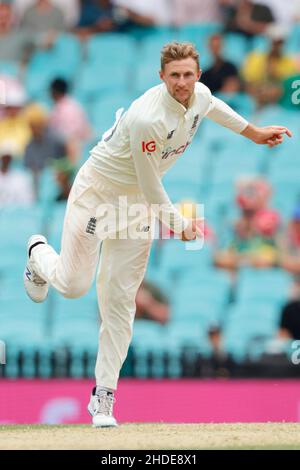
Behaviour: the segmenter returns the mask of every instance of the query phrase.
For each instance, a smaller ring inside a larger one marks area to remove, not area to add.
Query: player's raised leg
[[[93,223],[96,208],[101,201],[95,201],[95,193],[91,187],[85,187],[85,182],[81,169],[69,197],[64,221],[61,250],[59,255],[43,236],[34,236],[30,238],[28,245],[28,258],[24,276],[24,283],[27,294],[34,301],[38,303],[46,299],[49,284],[57,290],[65,297],[74,298],[84,295],[90,287],[94,278],[99,257],[100,241],[97,237]]]

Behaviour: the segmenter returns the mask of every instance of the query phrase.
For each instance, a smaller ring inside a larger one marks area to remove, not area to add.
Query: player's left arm
[[[268,145],[270,148],[282,143],[285,135],[292,137],[291,131],[286,127],[282,126],[278,126],[256,127],[250,123],[237,113],[223,101],[211,95],[211,100],[210,107],[206,115],[209,118],[221,125],[235,132],[240,134],[258,144]]]

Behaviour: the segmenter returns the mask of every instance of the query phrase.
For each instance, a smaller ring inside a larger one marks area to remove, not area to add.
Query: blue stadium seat
[[[292,54],[296,54],[299,52],[300,36],[300,26],[298,22],[293,25],[291,30],[287,38],[285,46],[285,50],[289,53]]]
[[[55,293],[54,298],[52,304],[53,311],[54,313],[53,318],[54,322],[59,324],[61,320],[63,322],[68,319],[73,320],[71,319],[77,320],[78,319],[84,322],[94,321],[96,326],[99,322],[99,314],[98,305],[95,293],[93,297],[88,295],[75,299],[69,299],[65,298],[61,295]]]
[[[156,377],[160,377],[163,376],[163,357],[165,349],[166,328],[158,323],[149,320],[137,319],[134,323],[132,343],[132,347],[135,354],[135,366],[136,372],[139,377],[147,377],[149,374],[149,370],[148,357],[151,352],[155,359],[154,361],[153,372]]]
[[[240,361],[244,360],[247,356],[256,358],[264,352],[267,341],[274,337],[278,327],[279,313],[279,309],[268,303],[252,302],[248,301],[247,303],[237,304],[231,309],[224,330],[224,344],[225,350],[231,354],[235,360]]]
[[[291,281],[291,276],[287,273],[280,269],[268,269],[260,270],[248,268],[240,269],[237,299],[240,302],[256,301],[267,302],[271,305],[277,305],[282,303],[288,298]]]
[[[215,93],[215,96],[222,100],[238,113],[242,115],[245,119],[252,120],[256,108],[256,104],[253,98],[249,95],[243,92],[237,93]]]
[[[33,206],[8,206],[3,209],[0,214],[0,239],[3,252],[7,249],[9,249],[11,253],[13,249],[19,250],[17,249],[23,250],[24,256],[25,258],[28,238],[34,233],[40,233],[43,227],[43,214],[41,208],[36,205]]]
[[[82,348],[94,348],[98,345],[99,325],[94,321],[77,316],[73,319],[70,315],[66,316],[61,315],[61,318],[54,324],[53,331],[53,343],[58,347],[71,347],[75,345]]]
[[[177,282],[173,295],[173,301],[175,305],[185,301],[196,308],[202,304],[205,307],[210,304],[215,311],[215,313],[222,313],[217,310],[223,310],[229,301],[230,296],[231,282],[230,276],[227,272],[221,271],[214,268],[205,268],[200,265],[196,268],[187,271],[184,277]],[[216,321],[221,318],[218,317],[211,319]]]
[[[172,344],[177,344],[180,350],[187,349],[193,349],[200,353],[204,356],[209,357],[212,351],[207,334],[207,330],[200,322],[194,321],[188,321],[184,318],[180,319],[176,319],[172,320],[166,327],[167,331],[166,332],[166,342]]]
[[[187,24],[180,27],[179,34],[179,41],[187,41],[192,42],[198,46],[200,45],[207,47],[207,42],[209,37],[213,34],[221,32],[223,26],[219,23],[193,23]]]
[[[0,75],[2,75],[2,74],[6,76],[17,77],[19,70],[19,65],[17,62],[13,61],[5,61],[1,60],[0,63]]]
[[[84,64],[81,68],[74,90],[75,96],[85,103],[91,103],[95,99],[101,96],[112,95],[117,92],[130,90],[130,67],[117,62],[105,62],[101,63],[95,62]]]
[[[77,74],[81,58],[80,47],[79,42],[75,36],[64,34],[59,36],[54,45],[49,49],[45,50],[39,49],[33,54],[27,67],[25,83],[27,91],[31,98],[38,99],[45,96],[48,91],[49,83],[55,78],[60,77],[72,82],[72,81]]]
[[[159,65],[155,66],[150,59],[148,63],[144,58],[143,61],[139,62],[136,67],[136,73],[133,79],[134,89],[138,95],[145,93],[149,88],[162,84],[162,83],[159,77],[158,70],[159,72]]]
[[[204,244],[203,248],[199,249],[201,245],[197,242],[192,242],[184,243],[178,240],[171,239],[165,241],[161,253],[161,268],[171,280],[185,279],[184,278],[189,270],[204,269],[211,266],[212,260],[212,248],[208,242]]]
[[[88,40],[87,47],[87,58],[88,62],[93,63],[97,62],[100,64],[105,64],[111,62],[117,62],[124,66],[133,66],[136,58],[136,42],[132,37],[126,34],[112,33],[106,33],[104,34],[95,34]]]
[[[244,35],[236,33],[226,33],[224,40],[223,52],[224,56],[228,61],[232,62],[239,68],[243,61],[247,53],[249,48],[247,39]]]
[[[54,174],[53,170],[50,168],[45,168],[42,172],[40,177],[39,190],[39,203],[44,207],[53,203],[58,194],[59,189]]]
[[[127,92],[115,92],[115,93],[103,96],[95,100],[92,106],[91,113],[91,122],[99,140],[101,139],[103,133],[110,129],[114,124],[116,119],[115,115],[118,109],[123,108],[127,110],[132,101],[132,95]]]
[[[271,40],[265,35],[254,35],[252,39],[251,50],[253,51],[262,52],[264,53],[269,51],[271,43]]]

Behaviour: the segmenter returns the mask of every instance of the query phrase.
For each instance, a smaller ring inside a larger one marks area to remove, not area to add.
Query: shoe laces
[[[112,416],[113,412],[113,406],[115,402],[115,398],[114,398],[113,394],[112,394],[105,392],[100,392],[97,396],[97,405],[96,412],[97,414],[101,414],[107,416]]]

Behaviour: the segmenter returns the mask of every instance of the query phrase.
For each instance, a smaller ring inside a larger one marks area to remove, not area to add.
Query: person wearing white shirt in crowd
[[[90,157],[80,169],[72,188],[67,205],[60,255],[51,247],[43,235],[34,235],[29,239],[27,264],[24,274],[24,282],[27,293],[34,302],[45,301],[50,284],[65,297],[73,298],[83,296],[89,289],[96,273],[100,248],[102,243],[99,270],[97,276],[97,288],[101,318],[98,355],[95,369],[96,386],[93,390],[88,407],[94,427],[109,427],[117,424],[113,415],[114,393],[117,387],[120,370],[126,357],[131,339],[136,306],[135,298],[145,273],[152,240],[153,213],[183,241],[202,239],[201,220],[183,217],[170,200],[161,181],[163,176],[183,155],[186,148],[190,145],[201,122],[206,117],[231,130],[257,143],[272,147],[282,143],[285,135],[292,136],[287,127],[273,126],[259,128],[249,123],[223,102],[213,96],[206,86],[198,82],[201,75],[198,52],[191,43],[168,43],[162,50],[160,77],[163,83],[150,89],[132,103],[127,112],[118,111],[115,125],[103,135],[102,140],[91,150]]]
[[[125,11],[127,10],[129,14],[129,18],[134,19],[136,14],[136,19],[138,23],[148,25],[170,25],[173,21],[173,0],[153,0],[149,1],[139,0],[112,0],[113,5],[119,7]]]
[[[79,0],[51,0],[51,3],[56,7],[60,8],[63,13],[66,26],[69,29],[73,28],[77,23],[79,18],[80,10],[79,4]],[[26,10],[35,4],[37,0],[14,0],[13,4],[16,20],[19,23],[22,19]]]
[[[27,206],[32,204],[35,200],[32,182],[28,174],[23,171],[11,169],[11,165],[14,154],[17,150],[13,142],[9,141],[1,143],[0,150],[0,208],[3,208],[14,205],[21,206]]]

